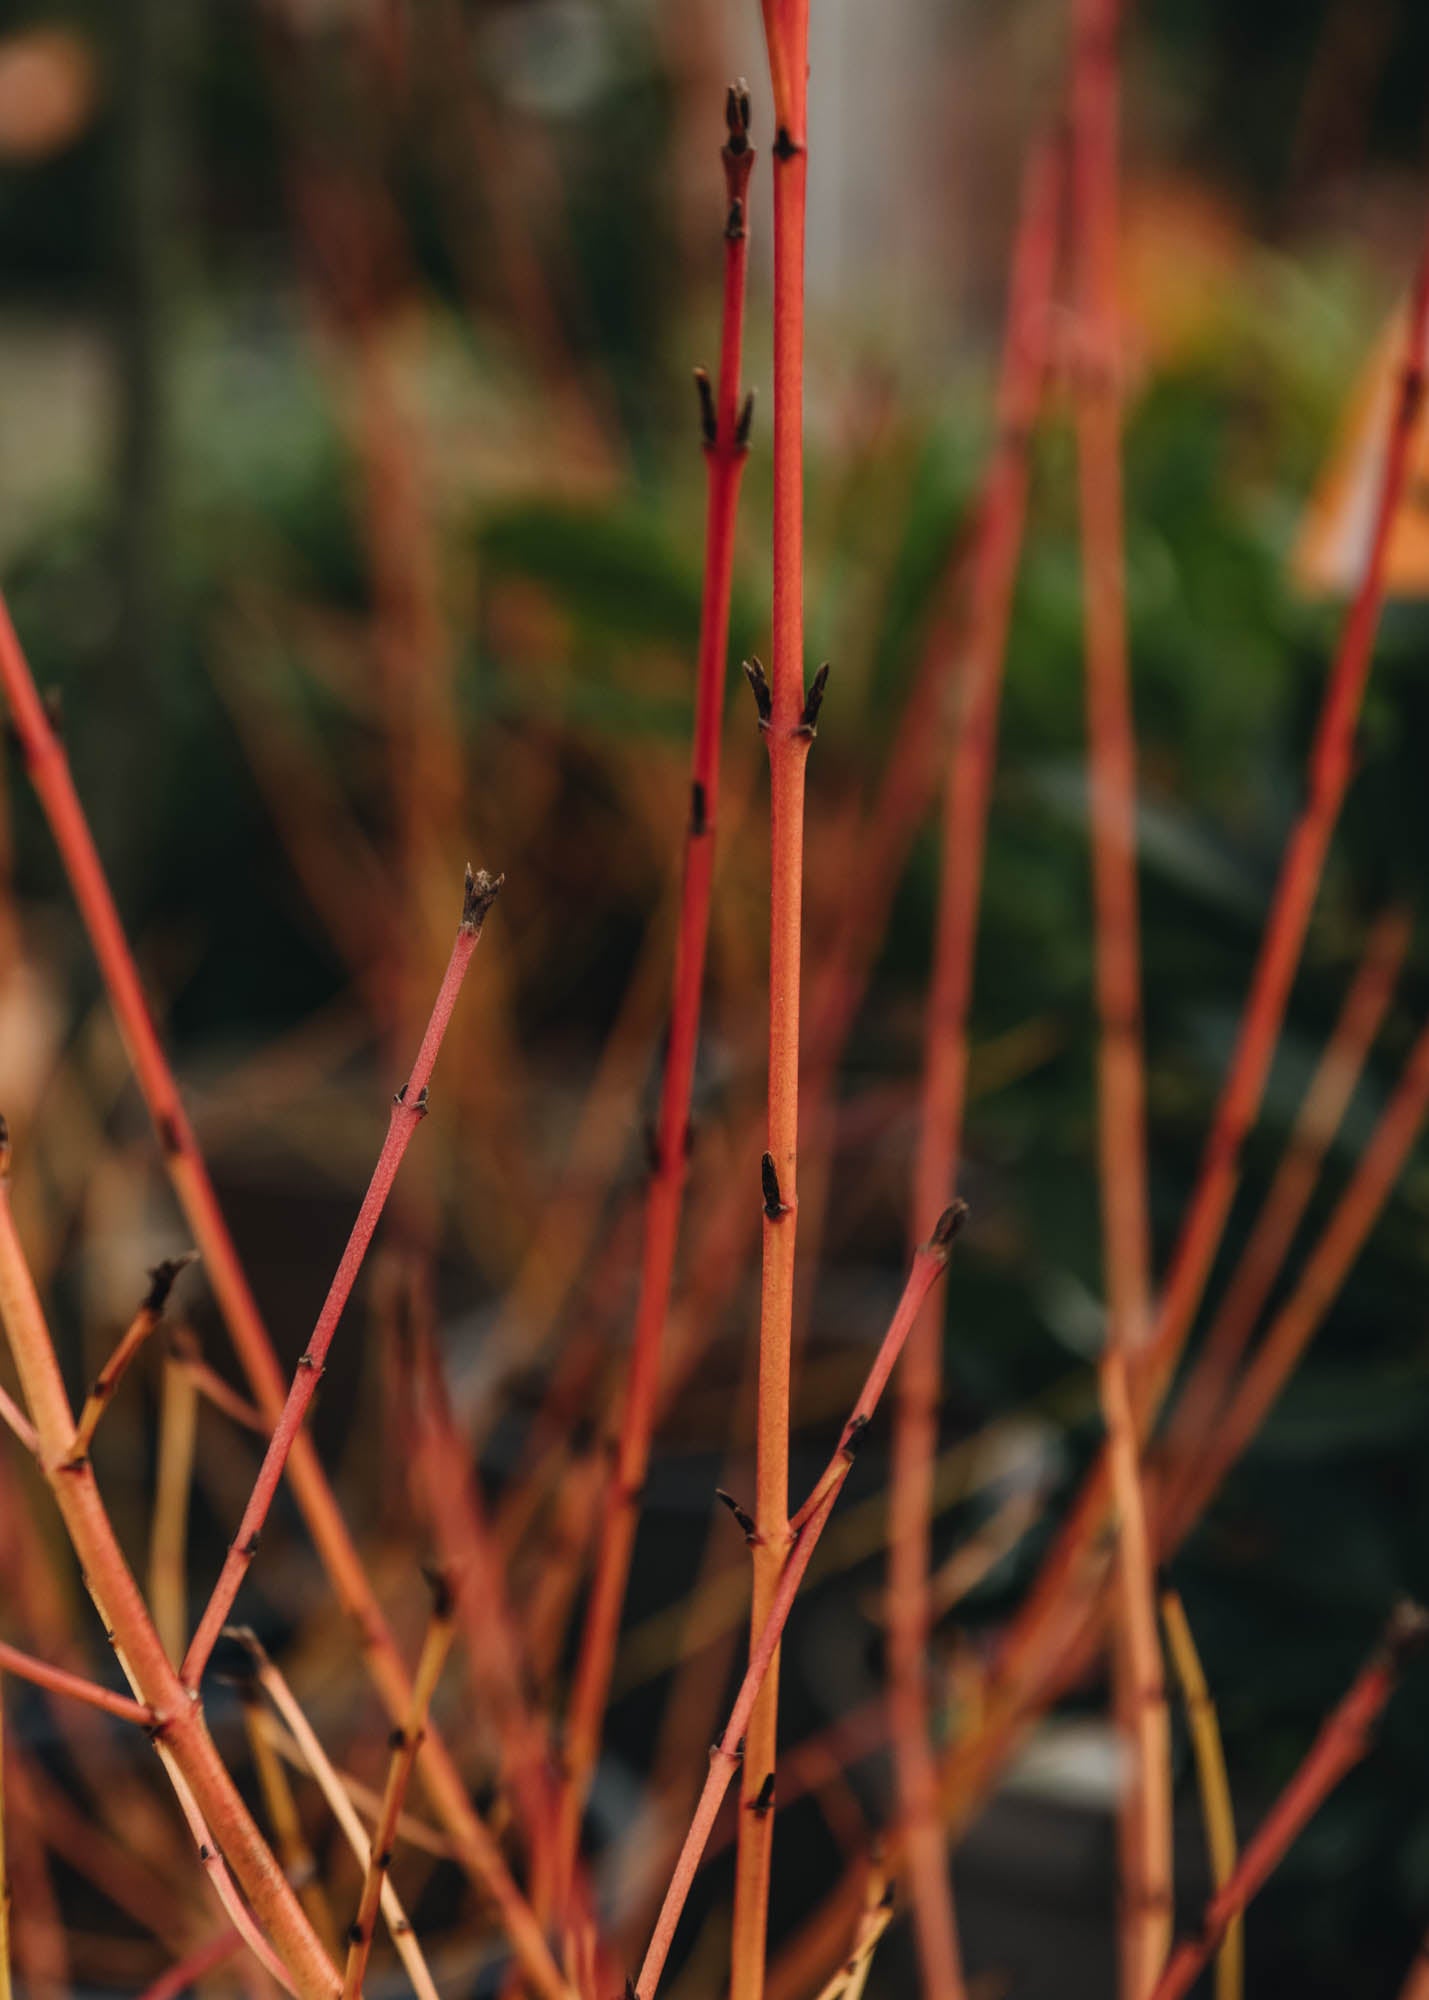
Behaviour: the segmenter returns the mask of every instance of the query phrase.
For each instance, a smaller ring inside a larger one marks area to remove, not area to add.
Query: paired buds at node
[[[823,662],[819,668],[806,694],[796,732],[800,736],[810,740],[816,735],[818,723],[828,684],[830,672],[829,662]],[[767,729],[772,719],[773,696],[764,668],[756,656],[743,662],[743,669],[755,699],[760,727]]]
[[[727,86],[725,106],[725,117],[728,135],[725,150],[734,155],[742,154],[748,147],[751,116],[751,98],[747,82],[741,78]]]

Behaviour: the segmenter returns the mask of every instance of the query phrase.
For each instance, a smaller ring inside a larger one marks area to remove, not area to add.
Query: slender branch
[[[890,1375],[921,1308],[947,1264],[953,1240],[966,1219],[966,1206],[957,1201],[943,1214],[928,1242],[917,1251],[904,1291],[830,1461],[801,1508],[785,1527],[777,1580],[768,1615],[751,1646],[749,1662],[723,1734],[710,1753],[710,1769],[678,1859],[635,1987],[634,2000],[654,2000],[678,1922],[726,1789],[747,1753],[741,1751],[762,1687],[777,1655],[785,1623],[822,1531],[846,1479]],[[742,1803],[741,1821],[767,1817],[773,1810],[773,1779],[762,1783],[750,1807]]]
[[[428,1084],[487,913],[503,879],[467,869],[462,917],[444,975],[407,1082],[395,1097],[383,1146],[326,1299],[297,1368],[282,1415],[276,1425],[236,1535],[183,1662],[181,1678],[189,1689],[197,1688],[212,1648],[224,1627],[254,1554],[288,1457],[326,1367],[327,1354],[406,1151],[428,1108]]]
[[[0,1677],[0,2000],[12,2000],[13,1993],[10,1934],[11,1889],[7,1858],[6,1737],[6,1731],[3,1677]]]
[[[1421,1649],[1429,1632],[1429,1619],[1419,1607],[1406,1604],[1393,1615],[1379,1648],[1327,1718],[1306,1755],[1244,1851],[1231,1876],[1208,1902],[1199,1936],[1179,1945],[1154,1989],[1152,2000],[1182,2000],[1220,1945],[1231,1922],[1244,1911],[1327,1796],[1369,1749],[1373,1730],[1396,1685],[1408,1655]]]
[[[915,1231],[927,1227],[956,1187],[967,1083],[968,1035],[986,830],[995,758],[1003,663],[1029,488],[1028,439],[1042,399],[1045,370],[1045,324],[1055,269],[1059,166],[1055,147],[1035,147],[1026,170],[1010,284],[997,415],[997,441],[979,506],[951,763],[945,787],[940,892],[924,1046],[925,1058],[913,1206]],[[913,1912],[924,1988],[953,2000],[964,1989],[946,1842],[937,1811],[935,1758],[930,1738],[925,1668],[932,1613],[929,1578],[934,1465],[941,1384],[942,1314],[932,1305],[911,1334],[896,1395],[888,1535],[887,1629],[890,1718],[901,1816],[906,1832]]]
[[[242,1949],[243,1941],[237,1929],[231,1926],[220,1931],[167,1970],[143,1990],[138,2000],[179,2000],[179,1996],[224,1964]]]
[[[39,1441],[33,1426],[23,1412],[6,1391],[0,1386],[0,1419],[32,1456],[39,1456]]]
[[[229,1628],[227,1634],[247,1649],[257,1681],[294,1738],[312,1776],[365,1876],[371,1865],[373,1849],[344,1786],[286,1680],[268,1656],[255,1634],[246,1628]],[[438,2000],[436,1988],[410,1922],[389,1876],[384,1875],[380,1889],[380,1906],[395,1947],[419,2000]]]
[[[844,1964],[817,1996],[817,2000],[862,2000],[871,1968],[874,1953],[893,1916],[893,1890],[884,1870],[876,1862],[869,1867],[864,1903]]]
[[[148,1570],[149,1600],[155,1625],[168,1656],[176,1664],[182,1659],[188,1628],[187,1560],[189,1513],[197,1440],[198,1391],[182,1362],[171,1353],[165,1357],[161,1390],[154,1501],[150,1527]]]
[[[412,1704],[402,1726],[393,1733],[388,1773],[371,1841],[371,1852],[354,1922],[349,1933],[349,1950],[343,1982],[343,2000],[358,2000],[365,1977],[383,1885],[387,1879],[403,1805],[427,1719],[431,1701],[454,1636],[454,1607],[451,1589],[443,1579],[437,1579],[433,1611],[413,1680]]]
[[[1170,1727],[1156,1618],[1154,1579],[1127,1355],[1118,1341],[1108,1338],[1101,1360],[1099,1378],[1108,1442],[1117,1523],[1115,1616],[1118,1678],[1118,1718],[1130,1757],[1123,1816],[1134,1851],[1121,1890],[1125,1974],[1133,1998],[1153,1986],[1170,1950],[1173,1915],[1172,1892],[1173,1842]]]
[[[87,1456],[100,1420],[134,1359],[160,1323],[170,1290],[181,1271],[196,1258],[196,1253],[191,1252],[177,1259],[165,1260],[151,1269],[149,1291],[94,1383],[85,1401],[75,1428],[74,1455],[77,1460]]]
[[[803,457],[804,284],[809,0],[764,0],[764,22],[777,128],[773,152],[774,216],[773,383],[772,684],[760,705],[770,769],[770,959],[766,1182],[763,1229],[756,1447],[756,1543],[753,1553],[751,1648],[771,1623],[787,1546],[790,1372],[796,1245],[804,786],[815,708],[807,720],[804,674]],[[731,1959],[730,2000],[762,2000],[774,1813],[766,1798],[776,1764],[779,1662],[776,1644],[749,1719],[743,1768]]]
[[[62,859],[140,1087],[162,1146],[165,1164],[253,1394],[269,1426],[279,1423],[287,1388],[275,1350],[244,1272],[195,1135],[155,1028],[129,946],[57,733],[35,686],[4,600],[0,594],[0,684],[30,777]],[[570,1988],[556,1964],[539,1923],[511,1875],[499,1847],[471,1803],[459,1770],[434,1730],[429,1732],[418,1764],[422,1780],[453,1840],[455,1857],[477,1888],[492,1902],[523,1970],[542,2000],[569,2000]],[[390,1717],[401,1717],[410,1699],[410,1685],[402,1659],[308,1433],[297,1432],[286,1466],[301,1510],[345,1614],[360,1632],[364,1661]]]
[[[1325,859],[1352,768],[1355,735],[1383,596],[1388,535],[1404,495],[1415,420],[1423,398],[1426,342],[1429,338],[1429,241],[1427,237],[1415,277],[1403,372],[1390,427],[1368,559],[1328,680],[1310,758],[1308,795],[1285,852],[1234,1053],[1160,1300],[1153,1336],[1133,1384],[1139,1428],[1145,1432],[1185,1343],[1234,1193],[1241,1145],[1258,1111]],[[965,1821],[1042,1696],[1042,1684],[1057,1673],[1068,1643],[1094,1609],[1098,1593],[1090,1560],[1112,1499],[1105,1451],[1087,1478],[1020,1611],[1004,1636],[986,1690],[986,1712],[999,1718],[997,1732],[954,1745],[942,1779],[945,1808]],[[1068,1579],[1083,1580],[1069,1609]]]
[[[0,1314],[39,1439],[43,1468],[91,1594],[135,1694],[152,1715],[155,1743],[182,1803],[189,1800],[235,1872],[261,1924],[275,1942],[303,2000],[332,2000],[340,1984],[288,1883],[254,1823],[208,1735],[201,1710],[178,1680],[152,1625],[99,1494],[90,1462],[73,1458],[75,1426],[53,1344],[15,1226],[10,1198],[8,1139],[0,1127]]]
[[[755,155],[749,140],[749,97],[743,83],[730,86],[726,107],[728,136],[721,153],[727,194],[720,361],[716,391],[700,376],[707,476],[705,558],[691,768],[691,807],[686,836],[669,1034],[646,1203],[639,1286],[629,1368],[618,1425],[613,1483],[604,1507],[599,1547],[572,1684],[564,1731],[565,1777],[556,1840],[557,1900],[563,1906],[599,1745],[657,1410],[660,1365],[687,1174],[692,1099],[711,905],[736,513],[747,443],[748,402],[741,407],[740,384],[748,251],[748,188]]]
[[[1396,1086],[1290,1297],[1278,1312],[1244,1372],[1209,1442],[1179,1510],[1163,1531],[1165,1548],[1172,1549],[1202,1511],[1259,1431],[1339,1291],[1385,1205],[1429,1113],[1429,1027],[1425,1026],[1414,1044]]]
[[[158,1754],[167,1767],[181,1810],[189,1828],[202,1868],[212,1887],[218,1903],[262,1968],[288,1993],[295,1994],[297,1990],[282,1961],[275,1953],[255,1923],[236,1886],[221,1853],[214,1846],[202,1813],[182,1772],[172,1765],[168,1750],[161,1739],[157,1742]]]
[[[1180,1688],[1195,1760],[1205,1834],[1214,1889],[1223,1890],[1234,1872],[1237,1856],[1237,1840],[1232,1799],[1218,1719],[1180,1595],[1169,1589],[1161,1596],[1161,1613],[1170,1655]],[[1236,1916],[1230,1921],[1216,1956],[1215,1980],[1216,2000],[1243,2000],[1244,1980],[1243,1918]]]
[[[247,1741],[277,1853],[319,1937],[335,1959],[339,1954],[336,1927],[313,1852],[307,1840],[285,1766],[268,1732],[274,1726],[255,1681],[245,1675],[240,1681],[239,1692]]]
[[[75,1699],[94,1709],[147,1729],[154,1727],[156,1716],[152,1708],[69,1671],[34,1658],[0,1640],[0,1668],[49,1691]]]
[[[1235,1048],[1204,1149],[1201,1167],[1165,1280],[1148,1377],[1155,1389],[1170,1375],[1191,1327],[1234,1195],[1242,1145],[1258,1113],[1331,839],[1354,767],[1355,735],[1371,665],[1384,591],[1390,535],[1405,494],[1416,422],[1424,400],[1426,351],[1429,346],[1429,237],[1427,233],[1413,283],[1402,371],[1389,428],[1366,564],[1330,671],[1309,759],[1307,795],[1284,853]]]
[[[1173,1409],[1164,1446],[1165,1476],[1160,1502],[1163,1518],[1174,1518],[1185,1501],[1198,1456],[1214,1433],[1215,1421],[1308,1206],[1329,1147],[1358,1084],[1373,1043],[1390,1004],[1412,931],[1406,912],[1392,910],[1375,924],[1362,962],[1300,1108],[1283,1157],[1254,1228]]]
[[[1129,681],[1121,446],[1121,348],[1117,289],[1120,0],[1075,0],[1072,87],[1075,284],[1080,342],[1074,384],[1084,605],[1089,809],[1093,868],[1100,1208],[1108,1326],[1101,1376],[1118,1534],[1113,1699],[1132,1770],[1119,1805],[1122,1989],[1126,2000],[1142,2000],[1163,1964],[1172,1931],[1169,1748],[1129,1372],[1150,1328],[1151,1267],[1136,841],[1136,750]]]

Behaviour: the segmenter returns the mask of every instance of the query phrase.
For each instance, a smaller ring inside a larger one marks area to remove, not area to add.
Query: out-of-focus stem
[[[1180,1596],[1174,1591],[1164,1591],[1160,1602],[1169,1653],[1180,1688],[1195,1760],[1207,1849],[1215,1891],[1223,1890],[1235,1869],[1237,1842],[1232,1799],[1217,1714]],[[1216,2000],[1242,2000],[1244,1984],[1243,1920],[1238,1916],[1230,1921],[1215,1959]]]
[[[748,403],[741,406],[740,383],[748,251],[748,185],[755,155],[749,141],[749,99],[743,85],[733,85],[727,96],[728,137],[722,153],[726,186],[725,252],[719,376],[715,391],[700,377],[707,479],[705,557],[689,804],[669,1035],[645,1209],[640,1278],[629,1369],[616,1439],[616,1459],[572,1686],[565,1731],[565,1778],[556,1839],[557,1899],[563,1905],[599,1745],[657,1411],[660,1365],[687,1174],[691,1108],[708,939],[720,784],[720,754],[738,494],[747,453]]]
[[[944,798],[941,887],[926,1027],[923,1090],[913,1202],[914,1232],[927,1228],[954,1190],[961,1147],[968,1060],[968,1029],[985,836],[994,766],[1003,659],[1027,501],[1030,433],[1040,405],[1045,371],[1046,323],[1055,268],[1059,173],[1055,148],[1042,144],[1029,160],[1012,271],[997,414],[997,440],[979,508],[951,763]],[[899,1378],[893,1440],[887,1609],[890,1721],[924,1989],[953,2000],[963,1989],[955,1910],[937,1799],[936,1764],[929,1731],[925,1660],[932,1615],[929,1587],[933,1478],[941,1381],[942,1320],[934,1303],[914,1328]]]
[[[1411,934],[1407,913],[1392,909],[1374,925],[1363,960],[1297,1116],[1287,1147],[1253,1230],[1172,1412],[1163,1452],[1164,1472],[1159,1505],[1164,1519],[1174,1519],[1191,1483],[1196,1459],[1212,1436],[1215,1419],[1306,1211],[1330,1145],[1351,1100],[1392,997]]]
[[[387,1777],[371,1841],[371,1851],[355,1918],[349,1933],[349,1950],[343,1982],[343,2000],[358,2000],[366,1973],[383,1885],[387,1879],[400,1816],[432,1698],[455,1633],[452,1594],[444,1580],[436,1584],[436,1601],[413,1680],[412,1705],[401,1727],[394,1732]]]
[[[1422,1648],[1429,1622],[1417,1606],[1405,1605],[1392,1618],[1381,1645],[1321,1727],[1311,1747],[1240,1858],[1228,1881],[1210,1898],[1199,1935],[1180,1944],[1155,1987],[1151,2000],[1183,2000],[1220,1944],[1231,1922],[1243,1911],[1331,1791],[1369,1749],[1373,1729],[1396,1686],[1407,1655]]]
[[[163,1149],[166,1168],[256,1401],[269,1424],[277,1425],[285,1406],[285,1383],[272,1343],[233,1242],[204,1159],[152,1019],[133,957],[58,735],[35,686],[4,601],[0,595],[0,685],[30,778],[56,842],[145,1101]],[[294,1492],[343,1610],[359,1632],[365,1661],[390,1717],[401,1717],[410,1698],[410,1684],[400,1654],[308,1433],[297,1431],[286,1463]],[[419,1762],[423,1781],[454,1842],[458,1862],[492,1903],[526,1975],[543,2000],[569,2000],[570,1993],[529,1904],[516,1885],[495,1840],[474,1809],[458,1769],[434,1731],[429,1733]]]

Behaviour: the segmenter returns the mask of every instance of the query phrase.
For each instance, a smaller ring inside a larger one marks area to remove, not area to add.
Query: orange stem
[[[256,1401],[270,1425],[277,1425],[286,1403],[285,1383],[272,1342],[249,1285],[175,1080],[162,1048],[104,871],[71,776],[64,748],[41,701],[5,605],[0,595],[0,682],[30,778],[53,834],[111,1000],[123,1039],[163,1149],[166,1167]],[[359,1631],[368,1670],[393,1721],[405,1713],[411,1690],[406,1669],[308,1432],[297,1432],[286,1468],[302,1513],[344,1611]],[[511,1876],[498,1845],[474,1809],[458,1769],[434,1731],[429,1733],[418,1765],[433,1804],[453,1839],[459,1863],[494,1904],[512,1948],[542,2000],[567,2000],[569,1991],[529,1905]]]
[[[196,1689],[257,1550],[258,1541],[290,1455],[326,1366],[328,1352],[412,1137],[426,1115],[429,1082],[489,908],[500,887],[500,879],[467,869],[462,916],[446,970],[408,1079],[393,1101],[386,1136],[352,1230],[268,1445],[238,1529],[183,1662],[181,1678],[189,1689]]]
[[[995,762],[1002,670],[1029,485],[1028,439],[1041,401],[1045,371],[1046,320],[1055,268],[1058,164],[1054,147],[1043,143],[1028,161],[1012,269],[997,416],[997,441],[979,507],[954,742],[944,801],[941,888],[925,1039],[926,1056],[913,1204],[915,1230],[926,1228],[954,1190],[961,1148],[969,1046],[968,1029],[987,820]],[[941,1383],[942,1316],[930,1306],[911,1335],[896,1398],[890,1499],[887,1616],[890,1721],[902,1821],[905,1826],[914,1918],[925,1991],[955,1998],[964,1991],[955,1912],[936,1794],[936,1764],[930,1739],[925,1667],[932,1612],[929,1590],[933,1477]]]
[[[154,1741],[189,1818],[200,1821],[232,1868],[260,1923],[273,1940],[303,2000],[332,2000],[341,1988],[336,1973],[214,1747],[200,1708],[189,1696],[167,1658],[117,1540],[88,1460],[74,1458],[75,1425],[53,1344],[15,1226],[9,1192],[7,1140],[0,1131],[0,1316],[40,1441],[42,1465],[91,1594],[139,1702],[151,1715]],[[217,1861],[204,1842],[200,1848],[206,1863]]]
[[[1404,911],[1389,911],[1373,927],[1366,953],[1305,1097],[1282,1160],[1252,1233],[1173,1410],[1163,1451],[1165,1464],[1160,1505],[1164,1517],[1175,1517],[1185,1500],[1199,1455],[1213,1438],[1215,1421],[1311,1199],[1330,1144],[1358,1084],[1373,1043],[1390,1004],[1410,938],[1410,923]]]
[[[790,1377],[796,1241],[804,788],[813,717],[807,719],[804,681],[803,468],[804,271],[807,168],[806,122],[809,0],[765,0],[764,16],[777,126],[774,155],[772,678],[763,725],[769,758],[771,807],[770,870],[769,1062],[756,1437],[756,1484],[751,1649],[771,1625],[787,1544]],[[774,1811],[754,1809],[772,1781],[776,1761],[779,1661],[776,1643],[751,1709],[743,1759],[731,1961],[730,2000],[762,2000]]]
[[[956,1201],[939,1219],[927,1243],[919,1247],[895,1313],[828,1464],[795,1517],[783,1525],[775,1587],[766,1619],[751,1643],[749,1663],[722,1736],[710,1752],[710,1767],[635,1986],[633,2000],[654,2000],[680,1916],[721,1803],[737,1766],[748,1766],[748,1740],[761,1691],[776,1662],[782,1633],[799,1587],[893,1369],[930,1291],[946,1269],[953,1240],[967,1218],[965,1205]],[[772,1771],[759,1785],[752,1804],[741,1804],[741,1829],[751,1819],[762,1821],[773,1816],[774,1788]]]
[[[599,1745],[657,1413],[661,1359],[687,1175],[691,1109],[710,919],[737,502],[747,450],[748,403],[741,410],[740,382],[748,254],[748,186],[755,155],[748,139],[748,97],[738,84],[727,93],[728,140],[722,152],[727,198],[720,363],[713,410],[705,381],[707,490],[705,559],[691,772],[691,808],[686,837],[669,1035],[655,1138],[655,1156],[646,1198],[640,1277],[629,1368],[617,1433],[615,1467],[575,1669],[565,1729],[565,1775],[556,1848],[558,1902],[564,1903]]]
[[[1180,1944],[1154,1989],[1151,2000],[1182,2000],[1217,1950],[1229,1926],[1255,1896],[1330,1792],[1368,1751],[1375,1726],[1397,1684],[1406,1655],[1423,1646],[1429,1621],[1418,1607],[1406,1604],[1394,1615],[1379,1648],[1323,1724],[1307,1754],[1243,1853],[1229,1879],[1208,1903],[1199,1936]]]

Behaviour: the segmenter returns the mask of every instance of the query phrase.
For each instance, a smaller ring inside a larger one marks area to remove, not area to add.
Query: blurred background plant
[[[772,141],[756,9],[611,0],[22,5],[0,30],[0,569],[37,677],[57,692],[76,776],[219,1186],[286,1365],[297,1359],[363,1184],[449,942],[468,854],[509,881],[434,1089],[434,1110],[353,1311],[315,1436],[414,1649],[421,1501],[407,1489],[400,1307],[409,1252],[434,1256],[436,1322],[456,1416],[476,1451],[543,1686],[569,1666],[568,1625],[591,1526],[559,1475],[591,1458],[629,1331],[645,1132],[658,1088],[700,602],[703,488],[689,366],[717,354],[720,106],[726,77],[752,77],[756,143]],[[1164,1262],[1232,1042],[1341,607],[1296,593],[1290,554],[1352,385],[1411,269],[1426,202],[1429,16],[1406,0],[1154,0],[1127,42],[1123,303],[1131,356],[1125,444],[1155,1243]],[[844,905],[898,719],[955,569],[989,434],[1020,159],[1056,102],[1063,7],[815,7],[810,188],[809,656],[835,662],[809,795],[806,963],[813,981]],[[977,1216],[951,1295],[937,1554],[1013,1497],[1069,1490],[1097,1440],[1092,1362],[1102,1320],[1081,686],[1081,598],[1072,431],[1059,400],[1038,438],[989,837],[963,1186]],[[718,1199],[749,1174],[763,1091],[767,869],[759,744],[733,694],[675,1354],[592,1805],[597,1885],[632,1942],[736,1669],[746,1557],[710,1492],[749,1489],[757,1208]],[[1417,1154],[1309,1359],[1175,1567],[1213,1692],[1237,1800],[1252,1822],[1401,1592],[1429,1596],[1428,1172]],[[28,1243],[76,1384],[91,1375],[142,1290],[144,1266],[187,1245],[44,824],[12,757],[0,812],[0,1096],[28,1170],[15,1185]],[[938,841],[930,812],[869,936],[872,979],[841,1057],[822,1151],[807,1140],[795,1484],[823,1462],[903,1268]],[[1389,606],[1361,737],[1362,752],[1224,1254],[1243,1243],[1375,918],[1423,903],[1428,618],[1408,588]],[[1063,1711],[957,1863],[967,1961],[989,1993],[1111,1991],[1109,1783],[1098,1696]],[[1429,1915],[1423,1683],[1292,1853],[1248,1928],[1249,1991],[1393,1993]],[[41,1697],[9,1684],[13,1813],[64,1912],[75,1983],[136,1991],[173,1953],[146,1931],[144,1886],[69,1821],[97,1813],[95,1772],[75,1768]],[[881,1685],[880,1435],[857,1468],[786,1643],[783,1740],[815,1743]],[[360,1777],[381,1784],[373,1706],[293,1510],[283,1501],[243,1602],[330,1744],[352,1743]],[[879,1735],[809,1753],[809,1796],[781,1807],[775,1942],[789,1934],[890,1803]],[[1313,1242],[1429,1001],[1422,923],[1302,1239]],[[61,1563],[37,1570],[13,1528],[26,1474],[0,1482],[1,1633],[29,1645],[69,1629],[78,1581]],[[110,1503],[143,1560],[163,1372],[150,1361],[95,1453]],[[254,1451],[205,1407],[188,1559],[200,1603],[251,1478]],[[759,648],[769,615],[767,402],[756,419],[734,581],[732,656]],[[951,1705],[961,1662],[1034,1569],[1040,1524],[1010,1544],[936,1633]],[[456,1870],[405,1854],[422,1928],[461,1934]],[[698,1936],[672,1992],[717,1991],[724,1930]],[[232,1374],[201,1280],[181,1303],[207,1356]],[[908,1991],[905,1925],[879,1951],[868,1992]],[[491,1762],[454,1695],[448,1725],[477,1784]],[[755,180],[755,287],[767,296],[767,177]],[[752,312],[746,380],[768,383],[766,313]],[[723,1911],[729,1856],[702,1875],[694,1908]],[[301,1802],[325,1872],[343,1881],[314,1797]],[[1184,1741],[1186,1881],[1200,1867]],[[241,1741],[237,1703],[215,1705],[221,1740]]]

